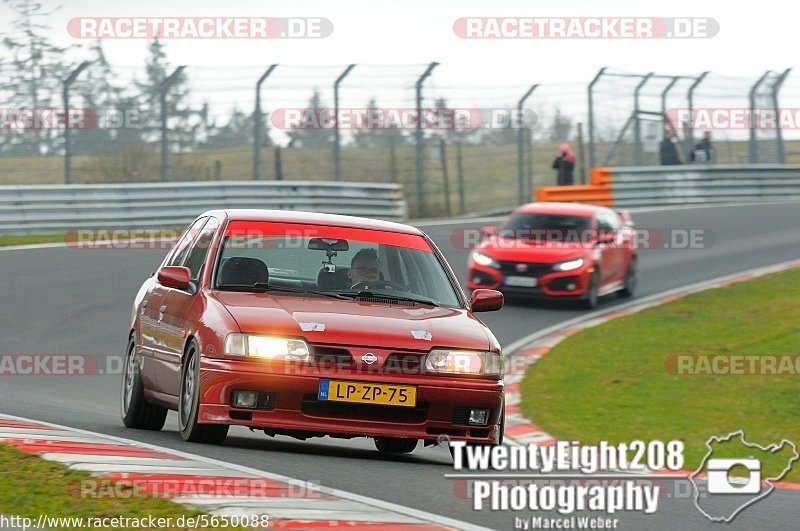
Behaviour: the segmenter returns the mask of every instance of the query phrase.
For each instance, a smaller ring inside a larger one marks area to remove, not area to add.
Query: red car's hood
[[[589,251],[591,247],[579,242],[552,242],[532,240],[501,238],[494,236],[485,240],[476,250],[501,261],[512,261],[542,263],[551,263],[585,256]]]
[[[227,309],[237,322],[243,332],[274,335],[301,336],[311,342],[333,344],[418,350],[426,351],[435,346],[468,349],[487,350],[494,346],[484,326],[479,321],[464,310],[444,308],[393,306],[368,302],[289,296],[276,297],[270,294],[216,291],[214,295]],[[414,335],[431,339],[418,339]],[[324,325],[324,331],[320,327],[313,325]]]

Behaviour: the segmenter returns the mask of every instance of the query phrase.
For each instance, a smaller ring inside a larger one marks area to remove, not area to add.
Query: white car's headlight
[[[501,375],[503,371],[503,360],[501,354],[496,352],[459,350],[432,349],[426,359],[426,368],[428,372],[452,374],[485,375]]]
[[[225,354],[229,356],[238,356],[259,358],[275,360],[308,361],[311,355],[308,344],[303,339],[291,339],[267,336],[232,333],[225,338]]]
[[[475,251],[472,255],[473,260],[478,264],[484,266],[492,267],[498,269],[500,268],[500,264],[492,258],[479,252]]]
[[[581,267],[584,263],[584,259],[578,258],[580,259],[576,259],[558,263],[553,266],[553,269],[557,271],[569,271],[577,269]]]

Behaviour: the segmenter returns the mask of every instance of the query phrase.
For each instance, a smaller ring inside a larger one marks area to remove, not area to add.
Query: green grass
[[[93,482],[98,480],[85,472],[71,470],[61,464],[44,460],[0,443],[0,513],[32,518],[35,523],[40,514],[52,517],[110,517],[123,516],[135,518],[152,517],[172,518],[174,523],[181,516],[196,516],[204,513],[165,500],[143,497],[106,496],[112,489],[98,489],[99,497],[81,495],[87,492],[94,492],[81,482],[88,481]],[[177,527],[170,527],[166,529],[180,529]],[[226,529],[243,529],[230,527]],[[140,529],[156,529],[144,527]]]
[[[679,439],[685,441],[685,469],[696,469],[707,451],[705,441],[712,435],[723,435],[744,428],[748,441],[764,445],[786,439],[800,444],[800,375],[676,375],[667,370],[666,359],[674,354],[743,354],[747,355],[800,354],[800,271],[792,270],[724,288],[709,290],[583,331],[564,340],[529,370],[522,384],[523,413],[556,437],[589,443],[605,440],[616,443],[634,440]],[[786,453],[764,462],[764,471],[785,464]],[[785,479],[800,483],[800,462]]]
[[[52,234],[50,235],[0,235],[0,247],[7,246],[24,245],[46,243],[64,243],[64,234]]]

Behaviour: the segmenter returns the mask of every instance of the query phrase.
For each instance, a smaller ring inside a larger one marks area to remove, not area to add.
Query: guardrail
[[[680,205],[747,201],[800,199],[800,165],[760,164],[744,164],[740,165],[704,165],[598,168],[592,170],[591,185],[547,187],[537,189],[537,201],[567,201],[591,203],[619,207]]]
[[[182,227],[203,211],[224,208],[252,208],[311,211],[369,217],[403,222],[408,218],[407,204],[400,184],[302,181],[215,181],[211,182],[146,183],[87,185],[28,185],[0,186],[0,234],[37,234],[60,233],[79,228],[102,228]]]

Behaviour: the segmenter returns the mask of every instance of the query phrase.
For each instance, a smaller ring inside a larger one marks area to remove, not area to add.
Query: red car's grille
[[[322,401],[318,400],[316,395],[308,394],[304,396],[301,408],[302,413],[309,416],[324,417],[358,420],[364,420],[409,423],[423,423],[427,420],[428,403],[419,403],[413,408],[344,402]]]
[[[313,362],[317,367],[326,368],[341,368],[354,367],[354,361],[350,352],[346,349],[342,348],[316,345],[312,345],[312,350]]]
[[[553,264],[535,263],[516,262],[500,261],[500,272],[504,275],[537,277],[553,272],[552,268]],[[518,265],[523,270],[518,269]]]

